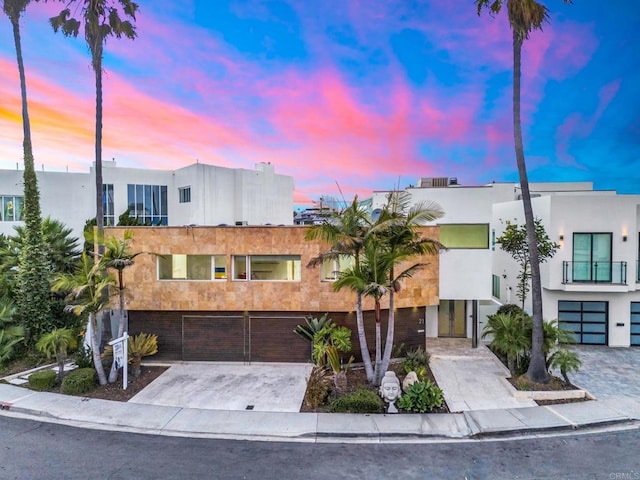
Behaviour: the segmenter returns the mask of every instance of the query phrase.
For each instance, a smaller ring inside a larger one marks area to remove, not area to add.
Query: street
[[[420,444],[324,444],[238,441],[184,438],[91,430],[29,420],[0,416],[0,476],[3,480],[18,479],[161,479],[165,478],[236,479],[386,479],[583,479],[640,480],[640,429],[606,433],[511,440],[494,440]]]

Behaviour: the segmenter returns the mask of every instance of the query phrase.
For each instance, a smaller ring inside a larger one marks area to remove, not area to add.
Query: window
[[[489,224],[439,224],[440,238],[440,242],[450,249],[489,249]]]
[[[338,259],[334,259],[324,260],[321,267],[321,281],[333,281],[337,280],[340,272],[343,272],[350,268],[354,267],[354,259],[351,257],[339,257]]]
[[[232,258],[233,276],[233,280],[272,281],[300,281],[301,277],[301,257],[298,255],[237,255]]]
[[[167,200],[167,186],[157,185],[148,185],[128,184],[128,207],[130,210],[130,216],[137,218],[142,222],[146,224],[157,225],[168,225]]]
[[[500,298],[500,277],[496,275],[492,275],[492,296],[496,298]]]
[[[114,203],[114,188],[113,184],[103,184],[103,210],[104,226],[115,226]]]
[[[612,282],[612,233],[573,233],[573,281],[578,282],[582,281],[587,282]]]
[[[226,279],[226,257],[223,255],[193,255],[176,254],[168,255],[158,256],[158,276],[159,280],[199,280]],[[212,270],[214,274],[212,277]]]
[[[640,346],[640,302],[631,302],[630,311],[630,321],[631,346]]]
[[[5,196],[0,196],[0,221],[19,221],[23,220],[23,196],[13,196],[7,195]]]
[[[178,189],[179,197],[179,203],[190,203],[191,201],[191,194],[190,187],[182,187]]]

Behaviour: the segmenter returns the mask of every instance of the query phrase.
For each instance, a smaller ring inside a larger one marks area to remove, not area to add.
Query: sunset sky
[[[296,203],[301,204],[324,195],[338,196],[337,183],[346,196],[413,184],[422,176],[451,176],[466,186],[498,181],[517,181],[512,134],[512,38],[505,14],[478,17],[472,0],[429,1],[379,0],[153,0],[139,0],[136,41],[108,39],[105,58],[103,159],[115,159],[119,166],[172,169],[197,162],[252,169],[257,162],[271,162],[278,173],[292,175],[296,186]],[[552,22],[526,42],[523,53],[523,130],[530,181],[593,181],[596,188],[640,194],[640,1],[577,0],[570,6],[559,0],[546,0]],[[94,78],[84,38],[72,39],[54,33],[47,21],[63,4],[31,2],[21,24],[36,166],[48,170],[88,171],[93,159],[95,104]],[[14,169],[23,162],[19,86],[12,32],[7,17],[0,19],[0,169]]]

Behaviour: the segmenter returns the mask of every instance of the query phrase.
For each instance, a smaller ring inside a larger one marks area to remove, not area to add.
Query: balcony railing
[[[627,285],[627,262],[575,262],[563,261],[563,284],[574,283],[583,283],[614,284]]]

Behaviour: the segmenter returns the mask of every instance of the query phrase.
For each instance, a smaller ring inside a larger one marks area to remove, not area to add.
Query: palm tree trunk
[[[103,191],[102,160],[102,128],[103,106],[102,71],[102,47],[99,45],[93,47],[93,66],[95,74],[96,92],[96,112],[95,135],[95,172],[96,194],[96,222],[99,238],[102,238],[104,230]],[[99,253],[103,252],[104,247],[99,245]]]
[[[89,323],[91,326],[91,346],[93,359],[95,368],[98,376],[99,384],[104,386],[107,382],[107,379],[101,359],[97,335],[97,329],[98,327],[95,313],[89,313]]]
[[[118,280],[119,302],[119,314],[117,338],[123,337],[124,332],[124,296],[123,277],[123,273],[120,268],[118,271]],[[117,380],[118,374],[118,370],[116,367],[116,361],[114,356],[109,374],[108,381],[109,383],[113,383]]]
[[[375,304],[375,358],[374,381],[374,386],[379,386],[382,376],[380,371],[381,367],[381,324],[380,303],[378,299],[376,299]]]
[[[543,349],[543,331],[542,302],[540,270],[534,219],[524,154],[521,126],[520,110],[521,106],[520,100],[521,94],[521,54],[523,39],[516,29],[513,29],[513,46],[514,62],[513,85],[513,117],[515,148],[516,157],[521,189],[531,266],[532,302],[533,315],[532,320],[532,342],[531,361],[526,375],[532,381],[544,383],[550,381],[545,365]]]
[[[356,299],[357,304],[356,309],[357,330],[361,353],[367,379],[369,383],[374,383],[374,373],[370,355],[368,347],[364,325],[362,306],[362,294],[358,291]]]
[[[394,340],[395,317],[394,306],[394,294],[393,281],[392,286],[389,291],[389,304],[388,323],[387,334],[385,344],[384,354],[382,359],[382,363],[380,371],[380,381],[388,369],[393,348]],[[393,278],[393,271],[391,274],[391,278]]]

